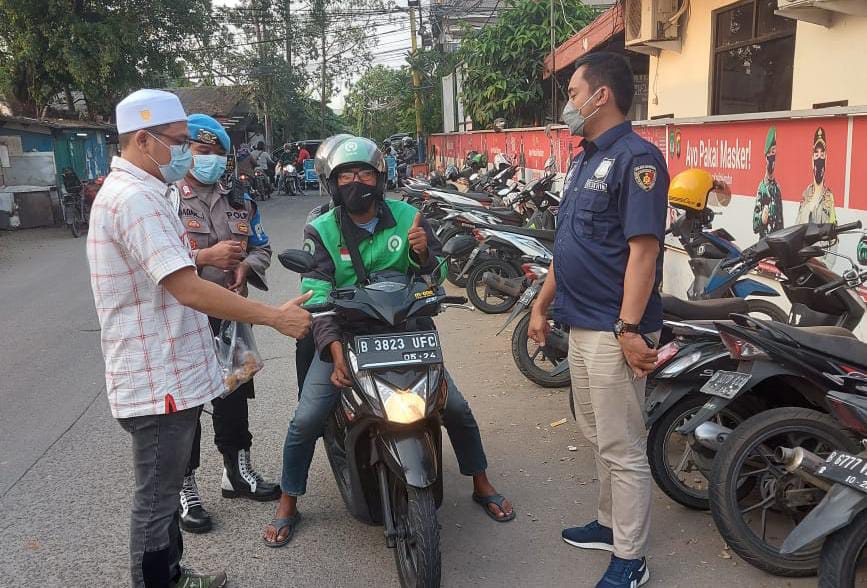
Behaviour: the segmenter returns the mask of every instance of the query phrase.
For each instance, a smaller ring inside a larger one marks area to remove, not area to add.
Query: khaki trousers
[[[570,332],[569,349],[569,362],[576,417],[583,434],[593,447],[600,487],[598,507],[598,523],[613,529],[615,556],[626,559],[637,559],[645,556],[649,530],[652,489],[652,480],[646,454],[646,435],[644,405],[645,379],[634,380],[632,371],[626,362],[619,344],[612,332],[592,331],[573,327]]]

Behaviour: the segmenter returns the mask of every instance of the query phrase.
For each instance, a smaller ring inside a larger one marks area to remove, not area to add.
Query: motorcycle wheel
[[[867,549],[867,511],[862,511],[845,527],[833,533],[826,538],[821,552],[819,568],[818,588],[829,588],[854,587],[857,579],[863,585],[867,576],[867,570],[864,565],[865,549]]]
[[[771,320],[784,323],[788,323],[788,314],[778,306],[769,301],[757,299],[749,299],[747,301],[748,313],[751,315],[755,314],[764,315]]]
[[[71,233],[74,238],[80,238],[84,224],[82,212],[80,204],[71,204],[67,209],[70,220],[71,218],[70,227]]]
[[[434,588],[440,586],[441,577],[440,527],[438,522],[433,487],[417,488],[409,486],[392,475],[390,479],[391,502],[397,535],[395,557],[402,588]]]
[[[506,312],[517,302],[518,298],[495,290],[484,283],[483,277],[486,272],[491,272],[509,280],[519,276],[518,270],[511,264],[500,259],[491,259],[476,265],[469,273],[466,289],[469,300],[478,309],[488,314],[498,314]]]
[[[452,284],[458,287],[462,288],[466,287],[468,279],[466,275],[464,277],[458,278],[459,273],[469,258],[469,254],[458,258],[449,258],[447,262],[447,280]],[[455,227],[451,227],[444,230],[439,240],[443,245],[449,241],[453,237],[463,232],[463,231]]]
[[[540,346],[528,337],[528,328],[531,316],[528,311],[515,327],[512,335],[511,346],[513,358],[519,370],[526,378],[540,386],[548,388],[562,388],[570,386],[570,375],[568,371],[553,377],[550,373],[563,361],[567,361],[566,354],[548,347]],[[552,328],[558,328],[551,320]],[[536,362],[544,362],[542,367]]]
[[[749,563],[774,575],[789,577],[815,576],[819,565],[820,547],[814,546],[790,555],[781,555],[779,549],[786,537],[804,516],[818,504],[824,494],[793,474],[788,473],[773,460],[773,453],[779,447],[802,447],[825,459],[836,448],[858,453],[858,444],[831,416],[814,410],[792,407],[785,407],[765,411],[746,420],[730,434],[716,457],[711,473],[710,496],[711,512],[720,534],[732,550]],[[741,500],[733,481],[755,476],[755,491]],[[811,497],[801,490],[815,490]],[[769,522],[774,526],[769,534]]]
[[[352,501],[351,482],[349,476],[349,467],[346,449],[342,441],[344,437],[344,432],[337,423],[336,418],[333,413],[327,419],[323,436],[323,442],[334,477],[345,506],[349,509]]]
[[[689,394],[675,404],[651,425],[648,435],[647,452],[651,473],[658,487],[670,498],[679,504],[694,510],[710,510],[708,490],[709,481],[699,464],[711,464],[714,458],[711,450],[703,447],[697,450],[687,437],[678,433],[676,429],[694,415],[707,401],[708,397],[702,394]],[[749,398],[744,398],[728,406],[719,413],[714,421],[733,430],[750,416],[759,412],[760,406]],[[755,483],[748,480],[740,489],[739,494],[742,498],[751,492]]]

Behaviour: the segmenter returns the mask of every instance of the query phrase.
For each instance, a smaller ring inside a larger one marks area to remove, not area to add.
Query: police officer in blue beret
[[[568,544],[585,549],[600,549],[612,552],[611,563],[596,588],[636,588],[649,580],[646,558],[652,485],[647,457],[644,418],[644,378],[653,368],[657,353],[652,347],[662,326],[661,283],[669,178],[661,151],[635,133],[626,117],[634,97],[633,75],[627,59],[617,54],[597,51],[579,59],[568,89],[569,100],[562,114],[573,135],[580,135],[582,151],[574,158],[566,177],[551,270],[532,312],[529,335],[542,344],[549,331],[547,314],[552,301],[554,318],[570,326],[569,362],[577,419],[582,432],[594,449],[600,486],[598,518],[585,526],[565,529],[561,535]]]
[[[230,138],[221,124],[212,117],[202,114],[192,114],[187,119],[193,156],[193,166],[185,178],[174,185],[180,214],[200,276],[245,296],[250,285],[267,291],[266,271],[269,267],[272,253],[268,237],[261,225],[259,211],[254,201],[242,190],[239,182],[235,182],[229,155],[231,148]],[[214,441],[224,460],[221,490],[224,497],[241,497],[261,501],[279,498],[279,485],[265,481],[252,465],[250,451],[252,440],[248,418],[248,399],[254,397],[254,385],[251,379],[226,397],[213,399]],[[199,465],[201,428],[200,424],[196,431],[189,465],[180,494],[180,525],[185,531],[203,533],[212,528],[211,515],[204,508],[197,487],[195,472]],[[211,328],[216,335],[222,321],[210,317]]]

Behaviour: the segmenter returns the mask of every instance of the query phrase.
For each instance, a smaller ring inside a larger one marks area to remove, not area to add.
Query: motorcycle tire
[[[71,233],[74,238],[80,238],[84,224],[80,206],[74,204],[68,207],[68,213],[71,219],[70,226]]]
[[[707,402],[707,395],[690,393],[674,404],[652,424],[648,433],[647,452],[651,474],[658,487],[670,498],[681,505],[694,510],[710,510],[710,504],[708,488],[695,488],[688,486],[674,470],[669,459],[669,454],[675,434],[684,440],[686,448],[682,455],[681,460],[694,450],[689,445],[689,441],[677,433],[676,429],[697,412]],[[738,400],[721,411],[720,416],[723,425],[734,428],[751,416],[761,410],[761,405],[751,398],[747,397]],[[748,483],[739,490],[742,499],[752,490],[752,485]],[[706,476],[699,471],[695,471],[696,476],[700,476],[706,487],[708,483]],[[705,461],[714,460],[713,456],[704,456]],[[649,379],[648,388],[654,386]]]
[[[478,264],[471,270],[467,279],[466,289],[468,298],[475,307],[488,314],[499,314],[508,312],[517,301],[519,297],[513,296],[500,292],[496,292],[496,296],[500,299],[500,303],[489,302],[486,295],[493,290],[483,282],[484,272],[493,272],[508,280],[520,276],[518,269],[511,264],[500,259],[490,259]],[[479,288],[486,293],[484,297],[479,294]]]
[[[438,520],[433,486],[418,488],[406,485],[403,481],[390,474],[390,499],[397,533],[395,553],[395,559],[402,588],[435,588],[440,586],[441,580],[440,526]]]
[[[789,316],[785,311],[775,304],[766,300],[756,299],[747,299],[747,305],[749,314],[761,314],[766,316],[771,320],[787,324]]]
[[[712,515],[720,534],[731,549],[751,565],[777,576],[802,577],[815,575],[819,567],[820,547],[815,546],[790,555],[783,555],[763,537],[757,536],[745,521],[742,503],[731,482],[741,478],[741,470],[756,447],[762,446],[771,451],[777,449],[774,438],[789,446],[801,445],[822,457],[837,448],[854,453],[859,451],[858,443],[829,415],[810,409],[791,407],[784,407],[765,411],[746,420],[731,433],[714,460],[709,494]],[[766,471],[777,479],[772,480],[765,475],[756,485],[756,489],[774,492],[748,509],[766,504],[760,518],[766,530],[768,512],[793,512],[792,516],[803,517],[811,509],[803,507],[794,507],[780,502],[779,496],[783,491],[808,486],[793,474],[788,474],[765,454],[760,454],[768,465],[755,473]],[[784,530],[778,540],[781,545],[788,532]]]
[[[862,511],[846,526],[828,536],[825,541],[821,552],[819,568],[818,588],[849,588],[855,586],[856,578],[864,582],[865,573],[858,574],[862,554],[867,547],[867,511]]]
[[[548,388],[564,388],[570,386],[570,374],[568,370],[561,374],[553,376],[549,373],[556,367],[553,363],[550,370],[545,370],[536,365],[528,350],[529,339],[528,330],[531,315],[528,311],[516,325],[512,335],[511,346],[513,358],[520,372],[529,380],[540,386]],[[565,354],[562,358],[554,357],[555,360],[567,361]]]
[[[470,255],[468,254],[459,258],[458,257],[450,258],[447,262],[447,280],[452,284],[461,288],[465,288],[468,280],[467,274],[459,279],[458,274],[466,263]],[[453,237],[464,232],[460,229],[456,227],[451,227],[444,230],[442,234],[439,238],[440,243],[444,245]]]

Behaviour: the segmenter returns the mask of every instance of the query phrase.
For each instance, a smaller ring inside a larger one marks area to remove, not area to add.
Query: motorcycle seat
[[[479,227],[527,236],[535,238],[547,243],[553,243],[556,233],[554,230],[540,229],[532,229],[521,227],[504,227],[484,224],[480,224]]]
[[[708,300],[692,301],[682,299],[675,296],[663,294],[662,299],[663,312],[668,317],[678,317],[684,320],[703,321],[726,320],[732,314],[749,314],[747,302],[744,298],[728,298]]]
[[[784,332],[800,345],[824,353],[828,354],[845,361],[851,362],[859,367],[867,365],[867,344],[858,340],[854,333],[842,327],[828,326],[797,327],[778,323],[774,323],[774,328]]]

